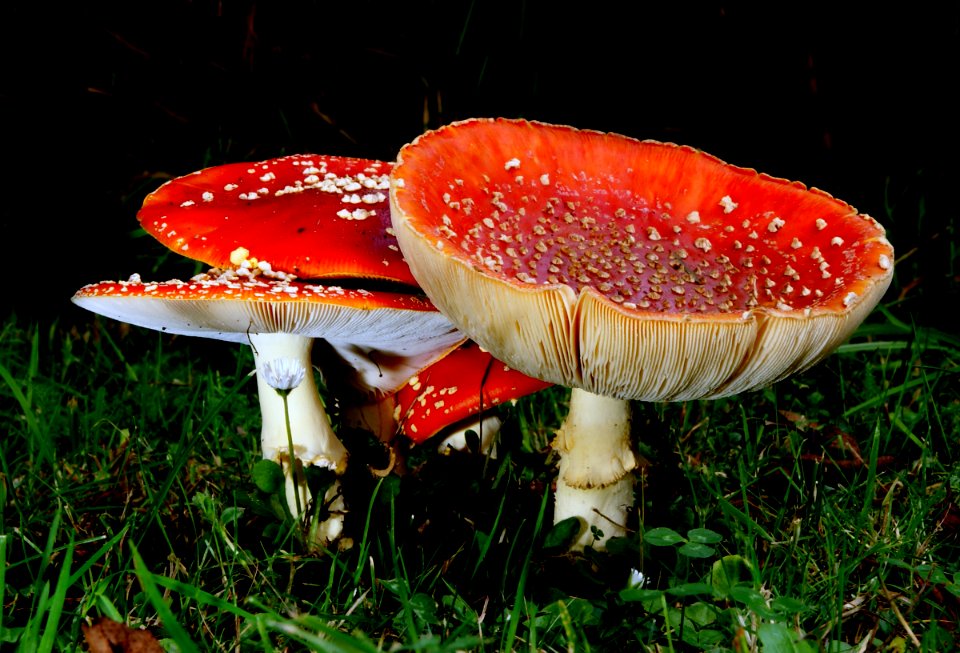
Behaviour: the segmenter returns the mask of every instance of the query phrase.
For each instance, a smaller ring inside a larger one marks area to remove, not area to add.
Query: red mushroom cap
[[[461,330],[507,364],[532,376],[618,398],[673,400],[720,396],[766,385],[811,365],[847,338],[880,299],[892,277],[893,251],[880,224],[824,192],[731,165],[692,148],[533,122],[477,119],[456,123],[425,134],[402,149],[392,175],[391,204],[394,227],[410,267],[424,291]]]
[[[244,260],[267,262],[273,269],[304,278],[375,278],[416,285],[391,233],[387,197],[391,162],[308,154],[300,154],[253,163],[233,163],[209,168],[169,181],[147,197],[137,217],[144,229],[175,252],[220,268],[236,267]]]
[[[379,291],[356,290],[291,281],[255,279],[233,279],[201,275],[189,281],[174,280],[160,283],[143,283],[137,277],[127,282],[103,282],[82,287],[72,300],[83,308],[120,321],[173,334],[205,337],[247,344],[251,334],[282,333],[325,339],[360,375],[355,382],[362,387],[388,394],[398,389],[410,376],[460,344],[464,338],[429,301],[417,295]]]
[[[395,395],[397,420],[405,432],[413,441],[420,443],[456,423],[479,414],[500,404],[517,399],[548,387],[552,384],[528,376],[510,368],[494,358],[475,343],[468,342],[463,345],[410,379]]]

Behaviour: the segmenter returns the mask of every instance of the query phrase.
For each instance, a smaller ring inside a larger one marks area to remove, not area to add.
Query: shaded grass
[[[249,349],[128,329],[113,323],[26,325],[11,317],[0,330],[0,414],[6,436],[0,444],[2,641],[28,651],[78,650],[82,625],[101,615],[151,630],[171,650],[491,651],[498,650],[867,650],[901,644],[943,651],[956,644],[960,604],[960,462],[960,392],[956,381],[960,352],[955,335],[908,325],[882,310],[838,353],[803,375],[761,392],[718,401],[636,406],[635,427],[646,464],[631,536],[612,542],[610,554],[564,555],[562,530],[551,527],[553,463],[547,444],[564,411],[566,392],[556,387],[503,409],[506,420],[497,460],[474,454],[440,455],[427,446],[403,447],[408,473],[379,479],[367,471],[363,452],[383,450],[368,434],[340,428],[354,456],[344,486],[349,493],[348,550],[310,551],[254,481],[259,422]]]

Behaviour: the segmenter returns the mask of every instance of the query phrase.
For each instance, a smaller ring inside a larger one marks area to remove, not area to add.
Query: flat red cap
[[[391,233],[387,195],[392,164],[380,161],[309,154],[300,154],[253,163],[236,163],[212,167],[171,180],[147,196],[137,217],[145,230],[175,252],[219,268],[237,267],[244,261],[265,262],[278,271],[309,279],[350,278],[375,278],[416,285]]]
[[[528,395],[550,386],[551,384],[528,376],[510,368],[494,358],[475,343],[469,341],[410,379],[395,395],[397,420],[407,435],[417,443],[423,442],[444,429],[502,404]]]
[[[205,337],[248,344],[251,334],[282,333],[326,340],[356,373],[353,382],[362,388],[388,394],[398,389],[410,376],[460,344],[464,337],[422,296],[401,293],[359,290],[282,280],[238,278],[227,272],[218,277],[206,274],[188,281],[173,280],[160,283],[144,283],[136,277],[126,282],[104,282],[84,286],[73,297],[74,303],[90,311],[131,324],[173,334]]]

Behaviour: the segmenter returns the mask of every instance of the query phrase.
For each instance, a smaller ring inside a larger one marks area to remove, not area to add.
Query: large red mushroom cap
[[[175,252],[219,268],[237,267],[249,261],[269,264],[273,269],[304,278],[375,278],[416,285],[391,233],[387,195],[392,164],[381,161],[310,154],[299,154],[253,163],[235,163],[212,167],[170,180],[146,198],[137,217],[144,229]]]
[[[723,396],[766,385],[812,365],[846,339],[882,297],[892,277],[893,250],[878,222],[824,192],[731,165],[692,148],[527,121],[477,119],[456,123],[425,134],[403,148],[392,174],[391,203],[394,230],[415,277],[428,296],[462,331],[511,367],[548,381],[622,399],[681,400]]]

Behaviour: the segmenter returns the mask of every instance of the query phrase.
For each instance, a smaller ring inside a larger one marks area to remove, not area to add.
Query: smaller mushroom
[[[262,447],[264,457],[280,462],[286,471],[288,504],[294,514],[310,500],[304,480],[295,474],[299,464],[328,468],[339,474],[346,466],[347,452],[332,429],[311,372],[296,383],[279,380],[277,365],[312,370],[311,351],[314,337],[326,339],[336,351],[348,351],[353,362],[365,357],[369,365],[358,373],[358,383],[374,392],[390,394],[410,375],[457,346],[463,338],[423,297],[410,294],[349,289],[284,280],[238,277],[234,271],[216,271],[185,281],[145,283],[135,276],[128,282],[103,282],[86,286],[77,292],[72,300],[83,308],[120,321],[173,334],[206,337],[251,345],[254,355],[262,417]],[[342,515],[335,515],[318,531],[321,542],[334,541],[342,528]],[[289,411],[293,444],[289,443],[285,411]],[[326,499],[336,502],[336,487]],[[379,366],[380,374],[372,375],[368,371]],[[278,388],[286,392],[285,398],[277,393]]]
[[[305,480],[296,471],[301,464],[327,467],[341,474],[348,454],[331,429],[311,373],[312,337],[322,338],[345,366],[354,385],[375,396],[389,395],[420,369],[464,340],[420,293],[391,231],[387,194],[391,162],[302,153],[263,161],[215,166],[171,180],[146,197],[137,217],[144,229],[175,252],[215,267],[190,281],[144,284],[135,276],[130,282],[94,284],[79,291],[73,301],[91,310],[135,324],[166,331],[250,343],[254,352],[263,418],[262,444],[264,456],[285,465],[288,505],[296,516],[309,501]],[[277,388],[274,365],[303,366],[304,379],[288,390]],[[343,519],[332,518],[320,539],[333,540]],[[288,438],[281,408],[285,403],[294,424],[292,443]],[[342,508],[336,483],[327,499]],[[326,285],[297,282],[297,278],[326,279]]]
[[[469,341],[411,378],[394,396],[394,417],[404,433],[416,443],[421,443],[441,433],[445,435],[440,448],[462,450],[467,448],[467,432],[472,430],[480,436],[480,451],[489,451],[502,423],[492,409],[553,385],[518,372],[495,358],[475,343]]]

